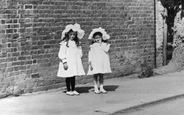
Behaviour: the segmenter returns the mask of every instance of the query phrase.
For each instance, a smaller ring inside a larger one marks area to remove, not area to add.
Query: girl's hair
[[[103,37],[103,34],[100,32],[95,32],[92,37],[94,40],[95,36],[99,35],[99,36]],[[108,41],[106,40],[101,39],[103,40],[101,41],[106,43]],[[94,42],[96,41],[92,40],[91,44],[96,43]]]
[[[65,35],[65,36],[62,41],[66,41],[67,42],[66,46],[69,47],[68,44],[69,38],[69,34],[70,32],[74,32],[71,28]],[[77,32],[76,35],[74,39],[73,39],[75,42],[77,47],[81,46],[80,45],[79,38],[77,36]]]
[[[95,38],[96,35],[98,35],[102,37],[102,33],[100,32],[95,32],[92,37]]]

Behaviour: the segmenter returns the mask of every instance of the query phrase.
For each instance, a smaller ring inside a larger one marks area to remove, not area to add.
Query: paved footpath
[[[63,91],[63,89],[59,89],[45,92],[29,94],[24,95],[17,97],[11,97],[3,99],[0,99],[0,115],[108,115],[120,110],[126,110],[135,107],[140,106],[154,102],[160,101],[164,99],[170,99],[170,97],[175,97],[179,96],[184,95],[184,71],[182,72],[178,72],[164,75],[141,79],[137,79],[117,78],[105,80],[105,88],[108,92],[108,94],[94,94],[90,89],[92,88],[92,84],[88,84],[79,86],[77,86],[77,91],[82,94],[79,96],[67,96]]]

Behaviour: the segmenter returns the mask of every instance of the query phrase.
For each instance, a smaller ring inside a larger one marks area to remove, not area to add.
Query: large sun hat
[[[63,39],[65,37],[66,33],[67,33],[71,30],[75,31],[76,33],[77,31],[77,37],[80,39],[82,39],[85,33],[84,34],[84,30],[82,30],[80,25],[77,23],[73,24],[75,25],[71,24],[67,25],[63,31],[62,34],[61,39]]]
[[[97,32],[101,32],[102,34],[102,38],[103,40],[107,40],[111,38],[110,37],[105,30],[106,29],[104,29],[101,27],[97,28],[94,28],[89,35],[88,39],[93,39],[93,35]]]

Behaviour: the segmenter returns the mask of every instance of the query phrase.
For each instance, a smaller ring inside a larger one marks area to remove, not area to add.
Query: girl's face
[[[94,41],[100,43],[102,42],[102,36],[98,35],[97,34],[94,38]]]
[[[75,38],[77,33],[72,31],[73,32],[69,32],[68,36],[69,34],[69,38],[70,40],[74,40],[74,38]]]

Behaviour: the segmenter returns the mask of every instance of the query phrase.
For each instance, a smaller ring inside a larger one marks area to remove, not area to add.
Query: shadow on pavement
[[[107,85],[103,87],[105,88],[104,89],[108,91],[114,91],[120,86],[118,85]]]
[[[83,87],[76,87],[76,91],[78,91],[80,93],[89,93],[91,90],[92,89],[94,88],[91,86],[85,86]]]
[[[80,93],[88,93],[92,91],[94,91],[94,87],[92,86],[86,86],[82,87],[76,87],[76,91],[78,91]],[[104,88],[106,91],[114,91],[120,86],[116,85],[105,85]]]

